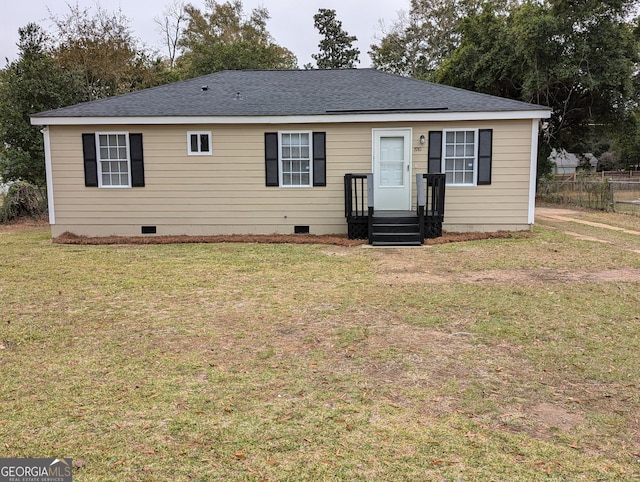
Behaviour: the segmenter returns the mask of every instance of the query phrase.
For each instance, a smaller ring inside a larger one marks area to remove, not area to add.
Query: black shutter
[[[129,134],[131,169],[131,183],[132,187],[145,187],[143,154],[142,135],[141,133]]]
[[[326,186],[326,132],[313,132],[313,186]]]
[[[278,163],[278,133],[265,133],[265,162],[266,186],[279,186]]]
[[[98,187],[97,159],[95,133],[83,133],[82,137],[84,165],[85,187]]]
[[[429,131],[428,160],[428,173],[441,173],[442,165],[442,131]]]
[[[492,129],[479,129],[479,136],[478,161],[478,170],[477,185],[491,185],[492,157]]]

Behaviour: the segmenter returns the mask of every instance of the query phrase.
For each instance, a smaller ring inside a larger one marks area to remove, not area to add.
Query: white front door
[[[411,129],[373,129],[373,136],[374,207],[377,210],[411,210],[411,143],[412,133]]]

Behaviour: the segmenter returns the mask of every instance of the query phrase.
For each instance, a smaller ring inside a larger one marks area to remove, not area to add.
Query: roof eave
[[[418,113],[412,112],[408,113],[360,114],[326,114],[322,115],[268,116],[146,116],[114,117],[103,116],[99,117],[31,116],[31,125],[165,125],[180,124],[184,125],[209,124],[307,124],[382,122],[408,122],[453,121],[502,120],[529,119],[545,119],[551,117],[551,110],[547,109],[535,110],[475,112],[461,112],[445,111]]]

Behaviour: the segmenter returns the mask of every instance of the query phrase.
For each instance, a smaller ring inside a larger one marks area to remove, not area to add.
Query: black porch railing
[[[344,176],[345,200],[345,215],[348,225],[348,235],[350,239],[368,239],[371,243],[373,234],[372,229],[374,214],[373,173],[349,173]],[[444,220],[445,200],[445,174],[416,174],[417,208],[415,213],[407,212],[407,216],[417,216],[420,231],[419,235],[421,242],[426,238],[438,237],[442,235],[442,224]]]
[[[349,239],[370,239],[370,221],[373,216],[373,173],[349,174],[345,174],[344,180],[345,190],[345,215],[348,225],[348,235]]]
[[[445,174],[416,174],[417,196],[417,212],[420,219],[421,233],[422,239],[429,238],[433,238],[442,236],[442,224],[444,220],[445,202],[445,187],[446,183]]]

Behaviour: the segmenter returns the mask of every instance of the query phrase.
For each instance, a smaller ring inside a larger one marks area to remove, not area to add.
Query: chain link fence
[[[595,175],[580,175],[566,176],[554,179],[539,180],[537,195],[541,200],[549,203],[575,205],[593,209],[628,213],[640,216],[640,177],[629,176],[605,177],[599,173]]]

